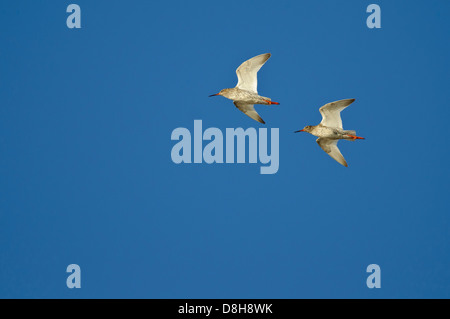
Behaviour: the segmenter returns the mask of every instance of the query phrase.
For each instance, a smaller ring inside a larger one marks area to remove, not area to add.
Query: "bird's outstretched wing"
[[[335,139],[322,138],[318,138],[316,141],[323,150],[330,156],[345,167],[348,167],[348,165],[342,154],[337,146],[337,144],[339,140]]]
[[[236,71],[238,79],[238,83],[237,83],[236,87],[243,90],[247,90],[252,92],[257,93],[257,73],[260,69],[271,56],[270,52],[265,54],[262,54],[254,57],[244,62],[238,67]]]
[[[263,124],[265,124],[265,122],[263,120],[255,110],[253,104],[248,104],[240,102],[233,102],[234,104],[237,108],[248,116],[257,121]]]
[[[320,124],[325,126],[332,127],[343,128],[340,113],[343,110],[348,106],[356,100],[354,99],[345,99],[326,104],[319,109],[319,110],[322,115],[322,120]]]

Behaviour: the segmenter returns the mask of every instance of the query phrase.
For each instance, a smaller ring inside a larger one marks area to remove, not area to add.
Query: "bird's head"
[[[302,129],[294,132],[306,132],[310,133],[313,129],[313,126],[306,126]]]
[[[219,93],[208,96],[210,97],[215,96],[220,96],[218,95],[222,96],[227,97],[227,96],[229,93],[231,89],[224,89],[219,92]]]

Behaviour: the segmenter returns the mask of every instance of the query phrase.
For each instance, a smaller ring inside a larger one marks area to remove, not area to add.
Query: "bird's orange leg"
[[[263,100],[270,105],[272,104],[277,105],[281,104],[280,103],[267,100]]]
[[[354,140],[359,139],[365,139],[365,138],[353,135],[347,134],[347,136],[348,136]]]

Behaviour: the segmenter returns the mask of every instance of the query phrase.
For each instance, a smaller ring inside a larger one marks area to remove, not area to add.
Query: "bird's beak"
[[[300,129],[302,130],[295,131],[294,133],[300,132],[304,132],[304,129]]]
[[[217,94],[213,94],[208,97],[217,96],[220,94],[218,92]]]

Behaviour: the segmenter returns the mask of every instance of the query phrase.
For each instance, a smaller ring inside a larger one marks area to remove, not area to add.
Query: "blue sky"
[[[66,22],[68,1],[3,1],[0,5],[0,279],[0,298],[450,298],[450,283],[448,129],[450,68],[449,1],[320,1],[159,1],[76,1],[81,8],[81,29],[67,29]],[[264,127],[236,110],[231,101],[207,96],[236,84],[235,68],[246,59],[268,51],[273,55],[259,73],[258,92],[282,104],[278,106],[255,106],[268,127],[280,129],[280,168],[276,175],[259,175],[259,164],[174,164],[171,160],[171,132],[178,127],[193,129],[194,119],[202,119],[204,128]],[[344,128],[354,129],[367,140],[338,144],[350,167],[345,168],[326,155],[309,134],[293,134],[295,130],[321,122],[319,107],[328,102],[353,97],[357,100],[342,113]],[[81,266],[81,289],[66,288],[66,266],[74,263]],[[381,29],[368,29],[366,7],[373,2],[381,5]],[[366,267],[373,262],[381,267],[381,289],[368,289]]]

